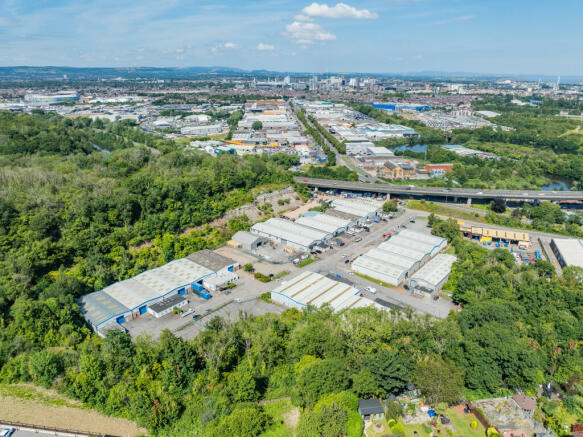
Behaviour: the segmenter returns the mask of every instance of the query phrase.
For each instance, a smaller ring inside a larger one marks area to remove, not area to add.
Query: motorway
[[[542,200],[565,201],[583,201],[583,191],[553,191],[531,190],[496,190],[460,188],[422,187],[385,184],[372,184],[334,180],[321,179],[298,177],[294,177],[295,182],[318,188],[387,194],[415,196],[427,196],[451,198],[488,199],[501,198],[507,200]]]

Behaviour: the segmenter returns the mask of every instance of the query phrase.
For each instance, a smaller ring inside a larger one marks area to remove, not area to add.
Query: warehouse
[[[431,257],[435,255],[447,244],[447,240],[444,240],[444,242],[436,245],[431,242],[426,242],[410,238],[410,236],[402,234],[403,230],[400,233],[395,235],[390,238],[390,241],[395,244],[405,247],[409,247],[427,254]]]
[[[364,254],[353,261],[351,267],[353,272],[378,280],[391,285],[397,286],[407,279],[409,270],[401,266],[378,260],[377,258],[369,257],[368,254]]]
[[[348,221],[347,228],[348,228],[364,223],[366,219],[356,215],[340,211],[336,209],[331,208],[326,210],[325,215],[334,217],[342,219]]]
[[[178,294],[176,294],[169,297],[151,305],[148,308],[148,313],[154,316],[155,318],[159,318],[163,316],[172,312],[175,308],[179,308],[186,305],[188,301],[185,297]]]
[[[419,266],[419,262],[417,260],[392,252],[383,250],[382,248],[378,247],[379,248],[374,248],[365,253],[365,256],[376,259],[382,262],[386,262],[392,264],[402,267],[406,269],[409,275]]]
[[[231,259],[207,249],[203,249],[188,256],[187,259],[214,272],[218,273],[224,271],[232,272],[238,269],[239,267],[238,263]]]
[[[215,275],[217,271],[222,272],[237,269],[238,263],[207,250],[192,254],[188,257],[175,260],[157,268],[146,271],[132,278],[117,282],[99,291],[81,297],[79,301],[81,312],[91,327],[102,336],[105,326],[111,327],[147,313],[150,306],[174,295],[186,295],[195,285],[202,290],[201,282],[206,278]],[[207,265],[206,266],[196,263],[193,258]]]
[[[332,202],[333,208],[339,211],[347,213],[363,218],[371,218],[375,217],[380,210],[382,205],[376,202],[365,201],[358,199],[337,199]]]
[[[438,292],[447,281],[453,265],[457,259],[455,256],[448,254],[439,254],[425,265],[410,278],[409,283],[412,292],[423,295],[424,294],[432,294]]]
[[[375,306],[374,302],[366,298],[360,297],[360,291],[348,284],[331,279],[323,275],[309,271],[305,271],[296,277],[283,283],[282,285],[271,292],[271,300],[275,303],[282,304],[292,308],[303,309],[309,305],[320,307],[327,304],[335,311],[340,311],[345,309],[369,306]]]
[[[232,238],[231,242],[234,242],[236,246],[248,251],[254,251],[259,247],[264,245],[268,243],[267,238],[245,231],[238,231]]]
[[[447,246],[447,240],[443,238],[437,236],[429,235],[424,233],[413,231],[408,229],[404,229],[399,232],[399,236],[407,238],[411,240],[420,242],[428,244],[433,246],[436,250],[438,252],[443,249]]]
[[[508,230],[503,229],[487,228],[486,227],[461,225],[460,229],[466,237],[473,238],[479,238],[481,242],[495,240],[507,240],[508,242],[512,242],[525,247],[530,247],[530,233],[508,229]]]
[[[562,268],[572,266],[583,268],[583,240],[579,239],[563,239],[553,238],[551,241],[550,246],[557,259]]]
[[[312,228],[325,232],[330,233],[334,236],[338,235],[346,231],[346,221],[333,217],[326,217],[322,214],[318,214],[311,216],[305,215],[297,219],[296,219],[295,223]],[[339,225],[339,221],[343,221],[343,225]]]
[[[287,220],[277,218],[273,218],[263,222],[257,223],[251,227],[251,232],[256,234],[278,242],[295,250],[304,251],[309,251],[312,247],[329,239],[332,238],[333,234],[306,227]]]
[[[414,260],[416,264],[412,267],[411,271],[416,270],[430,259],[430,255],[428,253],[409,247],[402,246],[390,240],[387,241],[380,244],[378,248],[386,252],[388,252],[404,257],[409,258]]]

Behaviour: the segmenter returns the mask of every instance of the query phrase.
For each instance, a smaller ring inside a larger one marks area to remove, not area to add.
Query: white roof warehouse
[[[455,256],[448,254],[439,254],[422,267],[421,269],[411,276],[409,283],[412,291],[420,293],[433,293],[439,291],[446,282],[451,272],[452,266],[457,260]]]
[[[377,248],[373,248],[356,259],[352,264],[353,272],[396,286],[404,282],[417,270],[448,244],[446,239],[409,230],[403,230],[386,241],[380,244]]]
[[[331,306],[335,311],[340,311],[344,309],[371,306],[377,306],[374,302],[366,298],[360,297],[360,291],[348,284],[334,280],[320,274],[308,271],[305,271],[296,277],[283,283],[282,285],[271,292],[271,301],[291,307],[299,309],[303,309],[310,305],[317,307],[327,304]]]
[[[304,226],[287,220],[277,218],[273,218],[263,222],[257,223],[251,227],[251,232],[256,234],[281,243],[297,250],[308,251],[314,246],[333,237],[333,234],[331,233]]]

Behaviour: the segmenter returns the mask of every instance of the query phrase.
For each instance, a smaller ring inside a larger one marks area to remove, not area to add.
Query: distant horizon
[[[560,77],[561,83],[577,84],[583,80],[583,75],[556,75],[536,73],[510,73],[458,71],[425,70],[409,71],[378,72],[356,71],[283,71],[260,68],[249,69],[223,65],[215,65],[205,66],[201,65],[181,66],[150,66],[146,65],[134,66],[88,66],[84,67],[63,65],[15,65],[11,66],[0,66],[0,71],[22,69],[32,70],[37,69],[41,72],[43,70],[57,69],[63,71],[53,74],[60,74],[64,71],[102,70],[123,71],[156,70],[177,71],[200,70],[192,72],[196,74],[227,74],[300,75],[364,75],[389,77],[394,76],[414,77],[436,79],[440,78],[449,79],[455,78],[462,79],[517,79],[531,81],[540,79],[546,82],[555,81]]]

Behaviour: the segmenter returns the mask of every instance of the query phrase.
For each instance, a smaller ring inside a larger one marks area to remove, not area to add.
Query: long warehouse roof
[[[379,259],[368,257],[366,253],[363,256],[359,257],[352,263],[352,267],[362,267],[375,272],[392,277],[393,278],[400,279],[408,270],[404,267],[377,260]]]
[[[313,305],[318,307],[323,305],[328,304],[336,311],[349,308],[354,308],[364,306],[373,306],[374,302],[359,296],[360,292],[352,286],[341,282],[336,281],[317,273],[307,271],[286,282],[272,291],[293,302],[302,306]]]
[[[419,249],[409,246],[403,246],[395,242],[391,238],[387,241],[380,244],[378,248],[382,250],[400,255],[420,261],[429,254],[428,253]]]
[[[422,281],[434,287],[440,284],[440,283],[451,271],[452,266],[457,259],[455,256],[448,254],[439,254],[422,267],[421,269],[411,276],[411,281]]]
[[[436,236],[418,232],[407,229],[402,229],[398,234],[398,235],[409,238],[409,239],[417,241],[429,243],[435,246],[446,244],[447,240],[441,237]]]
[[[402,236],[398,234],[391,237],[389,241],[394,244],[414,249],[415,250],[426,253],[432,253],[436,248],[440,247],[431,243],[418,241],[419,240],[413,240],[405,236]]]
[[[272,218],[264,222],[256,223],[250,230],[264,233],[288,241],[307,247],[326,238],[329,234],[325,232],[309,228],[296,223],[281,219]]]
[[[386,251],[380,248],[374,248],[365,253],[365,256],[376,259],[382,262],[386,262],[392,264],[403,267],[403,268],[410,269],[418,262],[418,260],[394,253],[395,252]]]
[[[360,218],[368,216],[368,215],[372,213],[368,211],[363,211],[362,209],[358,208],[356,208],[350,205],[339,204],[335,204],[334,203],[333,208],[338,211],[356,216],[356,217]]]
[[[350,220],[346,219],[324,213],[323,213],[312,216],[315,219],[324,222],[333,224],[339,227],[344,227],[348,226],[353,222]]]
[[[337,232],[340,227],[334,224],[328,223],[318,220],[313,217],[307,216],[296,219],[295,223],[305,226],[323,231],[329,233],[333,233]]]

